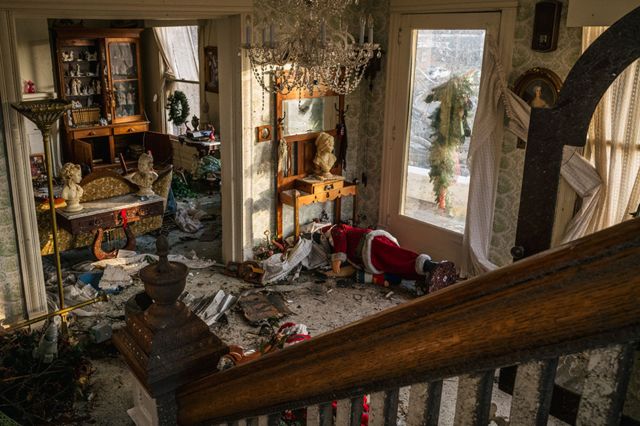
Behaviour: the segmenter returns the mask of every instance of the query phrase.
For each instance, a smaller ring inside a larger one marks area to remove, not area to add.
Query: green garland
[[[189,103],[186,96],[184,92],[180,91],[176,91],[168,97],[168,103],[167,108],[169,111],[169,121],[173,123],[175,126],[179,126],[185,123],[190,113]]]
[[[447,190],[455,181],[457,161],[457,152],[471,132],[467,119],[472,106],[471,97],[472,93],[470,80],[468,76],[454,76],[445,83],[433,89],[426,99],[427,104],[438,100],[440,104],[430,116],[432,132],[430,136],[431,145],[428,154],[428,160],[430,168],[429,175],[432,184],[436,202],[439,208],[447,210],[451,208]]]

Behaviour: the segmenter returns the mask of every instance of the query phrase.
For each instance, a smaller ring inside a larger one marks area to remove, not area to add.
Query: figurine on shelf
[[[118,107],[122,106],[126,104],[126,95],[124,92],[120,91],[118,91],[116,97],[116,103]]]
[[[134,93],[131,91],[127,93],[127,105],[134,105],[135,103]]]
[[[99,122],[100,126],[107,126],[108,124],[108,122],[106,118],[102,117],[103,118],[100,118]]]
[[[138,171],[132,174],[128,179],[139,187],[138,196],[150,196],[155,194],[152,188],[153,183],[157,180],[158,174],[153,169],[153,156],[149,153],[142,153],[138,159]]]
[[[30,94],[31,93],[36,93],[36,89],[35,84],[32,80],[25,80],[24,83],[24,93]]]
[[[82,179],[81,167],[79,165],[71,163],[65,163],[61,171],[61,176],[64,182],[64,187],[62,193],[62,198],[66,200],[67,206],[64,211],[71,212],[77,212],[82,210],[83,208],[80,203],[80,200],[84,193],[83,189],[79,184]]]
[[[63,51],[62,54],[62,61],[65,62],[70,62],[74,60],[74,52],[72,51]]]
[[[100,95],[101,93],[101,82],[98,80],[94,80],[94,90],[95,94]]]
[[[76,74],[74,74],[78,77],[82,76],[83,75],[80,68],[80,64],[78,62],[76,65]]]
[[[314,174],[318,176],[321,179],[328,179],[333,177],[331,170],[336,161],[336,157],[333,153],[334,145],[334,138],[329,133],[321,132],[316,139],[315,143],[316,147],[316,153],[313,161],[314,167]]]
[[[79,79],[75,78],[73,79],[72,79],[70,83],[71,85],[71,94],[72,96],[76,96],[80,95],[80,88],[81,82]]]
[[[86,60],[89,61],[97,61],[97,52],[92,53],[87,51],[86,56]]]

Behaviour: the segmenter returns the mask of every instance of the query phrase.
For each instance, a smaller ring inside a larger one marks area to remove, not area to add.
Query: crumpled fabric
[[[294,247],[286,254],[283,260],[283,254],[275,254],[262,262],[262,267],[265,271],[265,272],[262,278],[262,283],[265,284],[278,281],[284,278],[306,258],[311,253],[312,247],[312,241],[301,237]]]
[[[178,203],[178,207],[175,218],[175,221],[179,229],[185,232],[190,233],[194,233],[201,229],[203,225],[200,219],[201,219],[208,214],[204,211],[199,209],[181,206],[181,203]]]

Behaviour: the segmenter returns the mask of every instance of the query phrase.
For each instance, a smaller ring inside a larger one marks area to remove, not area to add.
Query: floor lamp
[[[47,100],[25,101],[11,104],[14,109],[36,124],[42,134],[44,147],[48,186],[48,195],[53,237],[53,243],[58,289],[59,309],[48,313],[8,327],[8,329],[12,330],[36,323],[56,315],[60,315],[62,320],[62,328],[63,334],[67,333],[66,314],[75,309],[97,302],[107,300],[105,294],[78,304],[65,308],[64,303],[64,293],[62,272],[58,242],[58,232],[55,208],[55,200],[53,186],[53,166],[50,131],[53,124],[60,119],[65,112],[71,108],[71,103],[61,99],[49,99]]]

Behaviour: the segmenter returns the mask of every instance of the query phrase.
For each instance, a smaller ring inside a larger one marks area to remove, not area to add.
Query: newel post
[[[126,311],[126,326],[114,333],[114,344],[120,352],[140,385],[136,398],[136,406],[128,413],[136,419],[136,424],[146,424],[173,425],[177,424],[177,407],[175,397],[176,388],[216,371],[220,357],[228,352],[228,347],[216,336],[210,332],[207,325],[200,319],[191,313],[182,302],[177,301],[185,287],[188,268],[183,263],[167,261],[168,245],[165,236],[160,236],[157,241],[158,263],[146,267],[139,272],[147,294],[154,302],[146,309]]]

